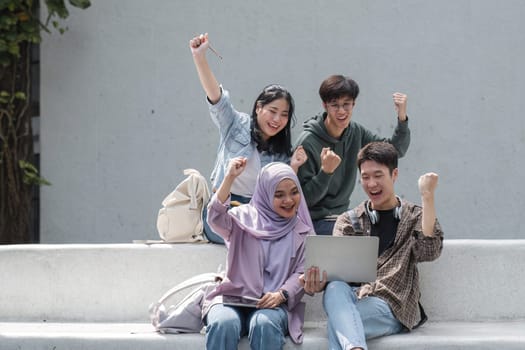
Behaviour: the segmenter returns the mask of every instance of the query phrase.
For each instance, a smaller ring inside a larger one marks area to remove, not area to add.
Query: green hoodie
[[[374,141],[385,141],[393,144],[401,158],[406,152],[410,142],[410,131],[408,127],[408,121],[398,122],[391,139],[386,139],[375,134],[358,123],[352,121],[338,140],[329,135],[324,123],[326,112],[307,120],[303,124],[303,130],[296,142],[296,146],[303,145],[308,157],[308,161],[299,168],[298,175],[309,209],[312,220],[318,220],[330,215],[340,215],[348,209],[351,195],[355,186],[357,171],[357,155],[360,149],[367,144]],[[333,174],[326,174],[321,169],[320,153],[323,147],[328,147],[341,158],[341,162]]]

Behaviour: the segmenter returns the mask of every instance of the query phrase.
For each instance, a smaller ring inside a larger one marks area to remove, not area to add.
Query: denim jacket
[[[248,114],[237,111],[231,103],[229,92],[221,87],[222,93],[219,101],[213,105],[208,100],[208,104],[211,118],[218,128],[220,133],[220,140],[215,165],[211,177],[212,189],[217,189],[223,181],[229,160],[238,156],[249,158],[255,150],[257,151],[255,143],[251,140],[251,118]],[[267,152],[260,152],[261,167],[273,161],[289,162],[289,156],[280,154],[270,154]]]

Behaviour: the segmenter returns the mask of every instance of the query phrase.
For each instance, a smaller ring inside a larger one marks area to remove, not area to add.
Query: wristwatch
[[[279,291],[284,300],[284,303],[287,303],[289,297],[289,293],[285,290],[284,289],[280,289]]]

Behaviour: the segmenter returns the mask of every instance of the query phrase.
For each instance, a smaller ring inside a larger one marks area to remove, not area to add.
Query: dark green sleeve
[[[320,154],[321,150],[318,151],[305,142],[302,145],[309,159],[299,168],[298,175],[304,196],[308,206],[310,208],[319,202],[326,196],[332,176],[322,171],[321,168]]]
[[[371,142],[378,141],[385,141],[391,143],[395,147],[399,154],[399,157],[403,157],[408,149],[410,142],[410,130],[408,126],[408,119],[402,122],[398,120],[397,125],[391,138],[385,138],[378,135],[372,133],[370,130],[363,128],[362,133],[362,144],[363,146]]]

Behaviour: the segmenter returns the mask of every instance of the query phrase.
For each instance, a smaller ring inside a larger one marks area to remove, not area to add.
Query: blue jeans
[[[222,304],[215,304],[209,311],[206,317],[206,350],[236,350],[241,337],[247,334],[249,339],[250,347],[253,350],[273,349],[278,350],[283,348],[288,331],[288,321],[286,311],[281,307],[274,309],[258,309],[246,307],[239,307],[225,306]]]
[[[209,241],[213,243],[220,244],[224,244],[224,242],[223,238],[212,230],[207,221],[207,205],[205,205],[203,209],[203,230],[204,234]],[[249,202],[251,198],[240,196],[233,194],[231,196],[231,201],[237,201],[241,203],[241,204],[245,204]]]
[[[328,316],[328,328],[329,350],[346,350],[358,347],[367,350],[366,339],[398,333],[403,330],[403,325],[396,319],[387,303],[380,298],[371,296],[358,300],[356,294],[356,287],[351,287],[347,283],[340,281],[334,281],[329,283],[324,293],[323,300],[324,308]]]
[[[332,235],[333,229],[335,225],[335,220],[331,219],[320,219],[318,220],[313,220],[314,229],[317,235]]]

